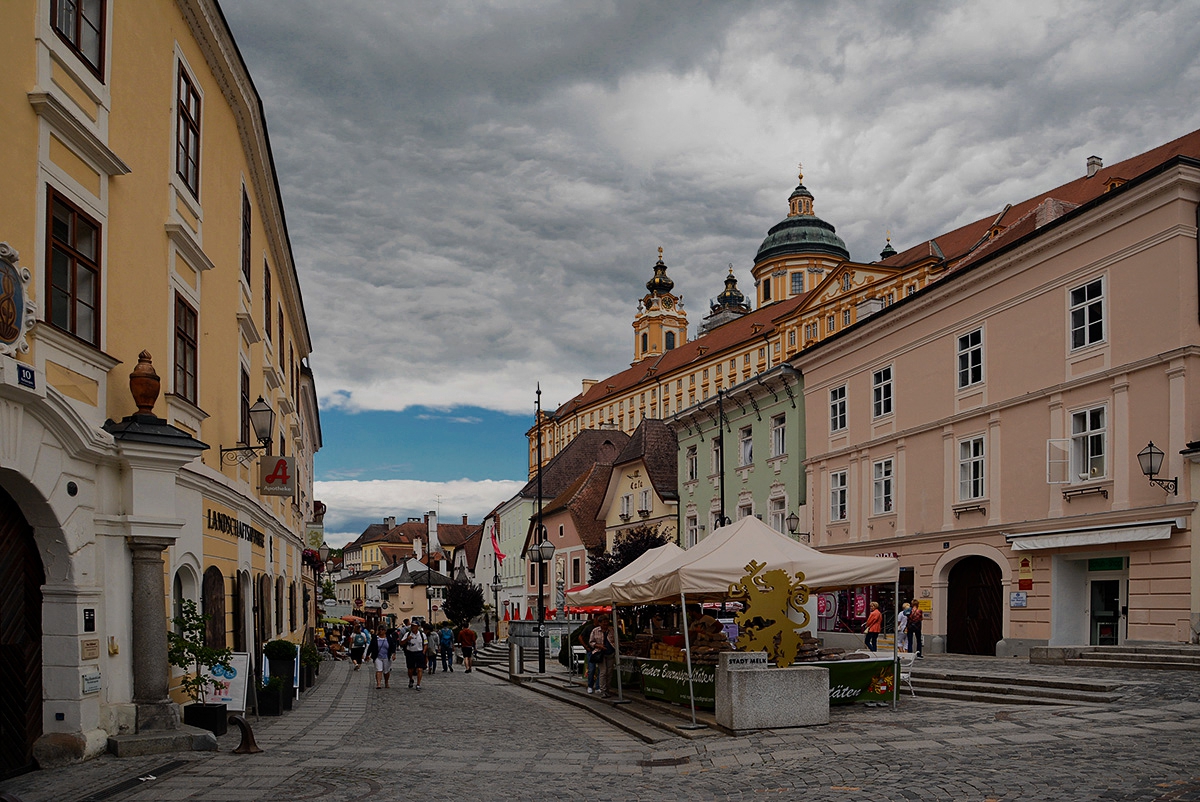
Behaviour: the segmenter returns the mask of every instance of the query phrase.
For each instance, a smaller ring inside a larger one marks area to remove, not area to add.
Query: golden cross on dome
[[[889,244],[890,242],[890,230],[889,228],[886,232],[886,240]]]
[[[663,247],[659,246],[657,250],[658,250],[658,255],[659,261],[662,261],[663,255]]]
[[[732,263],[728,263],[729,274],[733,276],[733,265]]]
[[[798,179],[802,184],[803,178],[803,167],[802,163],[798,163]]]

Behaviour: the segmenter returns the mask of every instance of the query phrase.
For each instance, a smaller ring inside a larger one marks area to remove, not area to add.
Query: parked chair
[[[899,683],[907,685],[911,695],[915,697],[915,691],[912,684],[912,671],[916,657],[915,653],[899,653],[898,657],[900,673],[899,678]]]

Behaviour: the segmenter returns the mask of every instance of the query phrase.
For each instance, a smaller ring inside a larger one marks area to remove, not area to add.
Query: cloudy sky
[[[329,542],[339,542],[384,515],[469,514],[473,522],[514,492],[525,476],[524,430],[531,424],[536,381],[548,409],[572,397],[584,377],[602,378],[627,366],[632,356],[631,321],[659,246],[696,324],[731,263],[746,287],[755,250],[769,227],[783,217],[800,161],[819,215],[836,225],[856,260],[875,259],[888,231],[901,249],[1078,176],[1093,153],[1111,164],[1200,127],[1200,4],[1189,2],[842,3],[567,0],[460,1],[222,0],[222,6],[263,99],[314,342],[313,366],[321,395],[325,448],[317,457],[318,495],[329,505]]]

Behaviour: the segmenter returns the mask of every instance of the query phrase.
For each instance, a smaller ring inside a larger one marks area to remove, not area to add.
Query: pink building
[[[1031,646],[1197,641],[1200,623],[1200,539],[1192,522],[1200,475],[1191,469],[1200,454],[1200,301],[1197,232],[1200,191],[1200,131],[1105,169],[1094,156],[1081,178],[889,258],[883,263],[900,266],[937,257],[941,277],[926,287],[791,358],[805,378],[808,516],[813,545],[828,551],[862,555],[898,554],[912,592],[925,610],[925,649],[1005,655],[1027,654]],[[1146,480],[1137,456],[1151,441],[1166,454],[1156,479],[1178,479],[1178,494]]]

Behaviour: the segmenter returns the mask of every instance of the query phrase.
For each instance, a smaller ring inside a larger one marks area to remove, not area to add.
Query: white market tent
[[[753,516],[747,516],[733,524],[718,529],[695,546],[678,554],[671,560],[658,563],[631,576],[618,579],[615,574],[601,603],[628,605],[671,603],[682,598],[698,601],[727,596],[730,585],[738,583],[746,574],[746,565],[752,560],[765,564],[765,570],[782,569],[793,575],[797,571],[804,573],[804,584],[813,589],[831,589],[865,585],[897,583],[899,576],[899,562],[895,558],[850,556],[821,552],[776,531]]]
[[[578,607],[606,605],[613,604],[609,589],[614,582],[621,581],[654,568],[661,564],[669,562],[679,555],[685,554],[684,550],[674,543],[668,543],[662,546],[647,551],[632,562],[608,577],[586,588],[566,595],[566,605]]]

